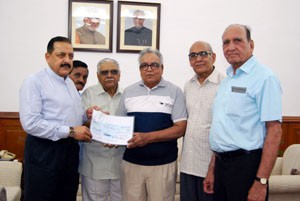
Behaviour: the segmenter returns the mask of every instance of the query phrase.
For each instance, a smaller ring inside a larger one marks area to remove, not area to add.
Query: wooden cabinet
[[[22,128],[21,124],[19,120],[19,114],[16,112],[0,112],[0,150],[8,150],[8,151],[16,154],[16,158],[21,159],[25,158],[24,157],[23,155],[24,151],[24,145],[26,137],[26,134]]]
[[[292,144],[300,144],[300,117],[283,117],[282,130],[283,133],[280,147],[280,151],[279,155],[283,155],[282,154],[287,147]]]
[[[17,159],[18,158],[24,159],[23,152],[24,154],[24,145],[26,137],[26,133],[24,132],[22,128],[19,120],[19,116],[18,112],[0,112],[0,150],[5,149],[17,155]],[[289,145],[294,144],[300,144],[300,116],[296,117],[290,117],[284,116],[282,126],[283,131],[282,142],[280,146],[279,156],[281,156],[284,151]]]

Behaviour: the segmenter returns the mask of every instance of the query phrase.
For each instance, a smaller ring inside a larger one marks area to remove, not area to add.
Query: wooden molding
[[[283,116],[283,122],[288,122],[286,123],[292,122],[296,122],[294,123],[300,122],[300,116]]]
[[[18,119],[19,117],[19,112],[0,112],[0,118],[3,119]]]

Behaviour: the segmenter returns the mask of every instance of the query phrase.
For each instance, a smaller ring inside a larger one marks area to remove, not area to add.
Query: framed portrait
[[[155,49],[159,49],[160,23],[160,12],[161,4],[159,3],[128,2],[126,1],[118,1],[117,24],[117,52],[130,52],[134,53],[138,52],[147,47],[151,47]]]
[[[89,0],[69,0],[69,20],[68,29],[69,39],[71,40],[74,50],[83,51],[112,52],[112,42],[113,8],[113,1]]]

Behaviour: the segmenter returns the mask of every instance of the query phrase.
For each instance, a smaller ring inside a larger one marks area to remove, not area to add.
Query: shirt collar
[[[156,86],[155,86],[151,89],[150,90],[160,87],[165,87],[167,84],[166,79],[165,81],[162,77],[160,81]],[[145,85],[143,80],[141,80],[140,82],[139,80],[139,85],[146,88],[150,88]]]
[[[257,61],[256,57],[252,55],[243,65],[236,70],[236,74],[239,74],[244,73],[249,74],[254,67],[254,66],[257,62]],[[226,71],[227,75],[232,77],[234,71],[232,66],[229,66]]]
[[[97,85],[98,86],[97,95],[104,94],[102,93],[107,93],[104,89],[100,82],[98,82]],[[120,93],[122,93],[123,90],[119,87],[119,84],[117,90],[115,94],[116,95]]]
[[[58,75],[50,68],[52,67],[48,67],[47,69],[46,67],[46,73],[48,74],[55,79],[57,79],[57,80],[65,82],[68,78],[68,75],[66,79],[65,78]]]
[[[217,70],[215,69],[215,65],[213,71],[209,76],[208,76],[204,82],[204,83],[209,82],[217,84],[219,84],[221,81],[219,78]],[[194,81],[198,82],[198,75],[196,74],[192,77],[191,81],[195,82]]]

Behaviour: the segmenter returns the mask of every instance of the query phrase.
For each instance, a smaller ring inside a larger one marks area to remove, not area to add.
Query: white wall
[[[255,49],[254,53],[261,62],[269,66],[279,77],[282,83],[283,93],[283,115],[290,116],[300,116],[300,95],[299,91],[300,81],[299,75],[300,35],[299,21],[300,17],[300,0],[294,0],[227,0],[211,1],[189,0],[182,1],[168,0],[147,0],[147,2],[161,2],[161,20],[160,49],[164,56],[164,77],[182,87],[186,81],[194,74],[189,66],[187,54],[190,46],[195,40],[203,40],[211,43],[217,55],[216,67],[224,73],[228,65],[222,54],[221,37],[223,31],[229,24],[238,23],[250,25],[255,43]],[[68,0],[0,0],[0,21],[1,25],[0,36],[0,73],[1,77],[0,82],[1,100],[0,111],[18,111],[18,91],[24,78],[46,66],[44,56],[49,39],[57,35],[68,36]],[[87,86],[89,86],[96,83],[96,65],[99,60],[105,57],[111,57],[117,59],[121,65],[122,72],[121,85],[126,86],[140,79],[136,54],[116,53],[116,45],[117,1],[114,0],[114,18],[113,53],[89,52],[75,52],[75,58],[87,62],[91,71]]]

